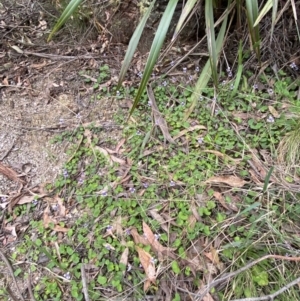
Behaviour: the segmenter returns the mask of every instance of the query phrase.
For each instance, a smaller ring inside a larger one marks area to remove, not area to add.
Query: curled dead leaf
[[[122,253],[120,259],[120,263],[125,265],[126,267],[128,263],[128,260],[129,250],[127,246]],[[125,271],[122,273],[125,274]]]
[[[232,187],[239,188],[243,187],[247,182],[240,178],[236,176],[214,176],[216,177],[212,177],[205,181],[205,184],[218,184],[223,183],[228,185]]]
[[[216,191],[214,191],[213,195],[219,202],[224,208],[228,210],[237,212],[238,210],[237,206],[233,203],[227,203],[224,197],[220,192]]]
[[[239,163],[243,160],[241,159],[237,159],[233,158],[228,155],[227,155],[215,150],[203,150],[203,152],[208,153],[210,153],[216,155],[218,157],[229,160],[236,163]]]
[[[135,243],[138,244],[140,243],[144,245],[149,245],[149,241],[144,237],[140,235],[138,234],[140,233],[138,233],[136,228],[131,228],[130,230],[130,234],[131,234],[133,238]]]
[[[168,228],[165,220],[158,212],[156,209],[153,209],[149,210],[150,215],[157,221],[159,222],[160,226],[164,231],[168,232]]]
[[[49,205],[48,205],[45,210],[43,216],[43,223],[45,228],[47,228],[52,224],[54,225],[53,230],[59,232],[66,232],[70,229],[64,227],[57,224],[57,220],[50,216],[50,212]]]
[[[15,171],[11,168],[5,165],[0,162],[0,173],[7,177],[9,179],[16,182],[25,183],[19,176],[16,171]]]
[[[61,226],[59,225],[55,225],[53,229],[54,231],[59,232],[64,232],[65,233],[69,231],[69,229]]]
[[[144,234],[149,242],[149,243],[154,251],[158,253],[162,253],[163,251],[167,249],[167,248],[161,245],[157,238],[153,233],[150,227],[144,222],[143,223],[143,228]]]
[[[189,132],[199,130],[206,130],[206,127],[201,125],[197,125],[193,126],[187,129],[183,130],[177,134],[174,138],[175,141],[177,139]]]
[[[204,252],[204,254],[214,265],[218,265],[220,262],[217,250],[212,247],[210,251],[211,252]]]
[[[24,204],[31,203],[35,198],[35,196],[33,195],[23,195],[19,200],[17,204],[21,205]]]
[[[155,267],[152,256],[147,252],[141,248],[137,246],[136,245],[136,249],[138,253],[141,264],[145,272],[147,278],[145,282],[144,283],[144,291],[147,291],[152,283],[155,284],[156,280],[156,274]]]
[[[65,216],[66,214],[66,209],[63,203],[63,199],[58,197],[57,195],[55,198],[57,202],[58,206],[58,215],[61,216]]]
[[[43,216],[43,223],[45,228],[48,228],[51,223],[54,224],[58,223],[57,222],[54,218],[50,217],[50,213],[49,204],[45,209]]]
[[[280,117],[280,115],[276,109],[272,106],[270,106],[268,107],[270,112],[273,116],[273,117],[278,118]]]

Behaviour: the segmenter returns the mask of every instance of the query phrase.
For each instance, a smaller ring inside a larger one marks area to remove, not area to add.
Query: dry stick
[[[87,283],[86,275],[85,270],[85,265],[86,264],[82,263],[81,268],[81,275],[82,279],[83,291],[85,297],[85,301],[89,301],[89,297]]]
[[[30,269],[29,267],[28,278],[28,285],[27,283],[29,295],[31,299],[31,301],[36,301],[36,300],[33,294],[31,283],[31,274]]]
[[[97,58],[96,56],[88,55],[70,56],[66,56],[53,54],[37,53],[28,51],[24,51],[20,54],[29,55],[45,58],[48,58],[54,60],[58,60],[75,59],[92,59]]]
[[[222,277],[218,279],[207,285],[207,286],[204,290],[200,291],[194,299],[194,301],[201,301],[211,289],[215,287],[219,284],[247,270],[258,263],[262,261],[270,258],[277,259],[292,261],[300,261],[300,257],[289,257],[278,255],[267,255],[260,258],[251,262],[245,266],[236,271],[229,273],[226,274]],[[269,300],[267,299],[259,299],[262,300]],[[252,300],[250,299],[251,300],[246,300],[248,301]]]
[[[14,272],[12,268],[10,263],[2,251],[0,249],[0,256],[6,265],[10,274],[13,279],[15,285],[20,298],[23,301],[25,301],[25,299],[24,299],[17,282],[15,276],[14,277]]]
[[[286,285],[274,293],[272,294],[260,297],[253,297],[240,299],[230,300],[233,301],[259,301],[268,300],[272,301],[276,297],[291,287],[295,285],[300,282],[300,277],[298,277],[298,278]]]

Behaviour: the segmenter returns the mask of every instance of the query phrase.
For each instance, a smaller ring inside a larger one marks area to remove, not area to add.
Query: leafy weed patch
[[[60,176],[49,186],[47,195],[36,194],[34,202],[14,207],[14,215],[19,216],[32,212],[29,234],[25,234],[13,257],[16,261],[29,264],[31,273],[37,277],[33,287],[33,293],[36,300],[66,300],[69,295],[75,300],[83,300],[88,293],[90,300],[98,300],[120,298],[142,300],[149,295],[157,294],[169,300],[184,300],[191,295],[196,301],[203,292],[204,287],[216,279],[246,266],[252,260],[257,260],[268,254],[289,255],[296,257],[300,241],[293,229],[297,226],[299,192],[293,189],[299,170],[292,175],[283,173],[277,159],[277,146],[287,132],[294,128],[293,121],[287,118],[291,108],[299,106],[295,101],[295,91],[291,80],[284,77],[270,88],[261,77],[259,84],[249,87],[245,78],[242,89],[232,98],[231,82],[222,82],[217,95],[213,89],[205,89],[199,99],[197,106],[188,120],[184,119],[185,110],[189,107],[192,88],[187,85],[175,85],[164,78],[154,86],[152,99],[145,94],[128,122],[124,124],[123,139],[109,145],[99,141],[96,134],[102,129],[95,126],[79,127],[74,131],[64,133],[56,138],[55,143],[67,138],[73,146],[68,150],[69,157]],[[204,293],[206,297],[214,296],[222,300],[266,295],[279,290],[287,279],[291,279],[297,268],[292,262],[268,258],[221,282]],[[99,98],[108,97],[115,92],[117,101],[135,96],[136,88],[117,90],[108,91],[104,89]],[[290,288],[289,294],[278,296],[276,300],[290,300],[291,294],[295,300],[300,297],[296,289]],[[98,89],[109,70],[102,69],[94,88]],[[15,275],[22,273],[22,269],[15,269]],[[43,213],[39,216],[33,216],[36,210]],[[119,121],[125,118],[116,116]]]

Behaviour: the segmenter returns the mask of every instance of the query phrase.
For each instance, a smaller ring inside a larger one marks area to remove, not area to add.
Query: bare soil
[[[2,21],[0,28],[2,39],[2,43],[0,47],[0,72],[1,76],[0,97],[0,157],[1,163],[17,172],[21,178],[26,178],[27,185],[33,186],[53,180],[61,170],[66,158],[65,150],[69,147],[67,142],[56,144],[50,143],[54,136],[66,130],[72,130],[80,125],[94,122],[103,129],[100,139],[116,139],[121,134],[113,120],[113,116],[119,109],[119,103],[109,98],[97,99],[97,90],[92,88],[91,84],[86,83],[87,78],[79,75],[80,70],[89,74],[92,81],[98,76],[99,68],[105,64],[110,66],[110,77],[99,89],[105,87],[109,89],[111,85],[115,83],[123,49],[119,46],[108,49],[105,44],[99,51],[100,42],[80,44],[75,41],[71,44],[60,40],[46,45],[46,40],[49,29],[48,22],[51,17],[50,12],[44,7],[49,7],[50,3],[36,2],[32,5],[33,9],[28,8],[26,1],[14,5],[7,1],[0,6]],[[18,182],[10,180],[0,173],[0,195],[7,198],[18,189]],[[50,13],[41,12],[41,8]],[[25,7],[26,14],[21,13]],[[17,18],[12,18],[15,13]]]

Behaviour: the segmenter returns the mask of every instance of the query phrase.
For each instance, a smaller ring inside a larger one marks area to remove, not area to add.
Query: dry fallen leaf
[[[115,156],[111,155],[111,159],[112,161],[121,165],[125,165],[126,163],[126,161]]]
[[[59,232],[66,232],[70,229],[60,226],[61,225],[57,225],[57,220],[53,218],[49,215],[50,213],[49,205],[48,205],[45,210],[43,216],[43,223],[45,228],[47,228],[51,225],[49,224],[54,224],[53,230]]]
[[[126,267],[128,263],[128,261],[129,249],[126,247],[121,255],[120,259],[120,263],[125,265]],[[123,271],[123,274],[125,274],[125,271]]]
[[[9,234],[8,233],[13,236],[16,237],[17,237],[16,229],[16,225],[12,226],[7,226],[3,227],[3,231],[5,234]]]
[[[214,176],[216,177],[212,177],[205,181],[205,184],[216,184],[223,183],[228,185],[232,187],[240,188],[244,186],[247,182],[240,178],[236,176]]]
[[[156,253],[157,256],[159,261],[161,261],[165,258],[173,258],[174,254],[173,253],[174,249],[165,247],[160,244],[157,237],[155,236],[150,228],[147,224],[143,222],[143,228],[144,234],[143,236],[139,235],[136,229],[137,228],[133,228],[129,231],[133,237],[134,241],[136,244],[140,243],[146,245],[150,245],[152,250]]]
[[[54,218],[50,217],[49,213],[50,214],[49,204],[45,209],[43,216],[43,223],[45,228],[48,228],[50,224],[51,223],[56,224],[57,222]]]
[[[147,277],[146,281],[144,283],[144,291],[147,291],[152,283],[155,284],[156,278],[155,265],[154,265],[152,256],[147,252],[141,248],[137,246],[136,245],[136,249],[138,252],[139,258],[142,266],[144,270]]]
[[[149,241],[144,237],[138,234],[137,230],[136,228],[132,228],[131,230],[130,228],[130,234],[131,234],[133,238],[135,243],[138,244],[140,243],[144,245],[149,245]]]
[[[111,250],[115,250],[115,249],[112,245],[108,243],[104,243],[103,245],[106,249]]]
[[[11,168],[7,166],[6,166],[0,162],[0,173],[7,177],[9,179],[13,181],[18,182],[24,183],[24,182],[15,171]]]
[[[31,203],[35,198],[35,196],[33,195],[23,195],[19,200],[17,204],[22,205],[22,204]]]
[[[67,228],[63,227],[59,225],[55,225],[53,229],[54,231],[59,232],[67,232],[70,230]]]
[[[273,116],[273,117],[278,118],[280,117],[280,115],[277,111],[273,106],[270,106],[268,107],[270,112]]]
[[[206,127],[201,125],[196,125],[194,126],[193,126],[187,129],[183,130],[180,132],[175,136],[174,135],[174,140],[178,139],[179,138],[189,132],[197,130],[206,130]]]
[[[237,212],[238,210],[237,206],[233,203],[234,202],[228,203],[226,202],[224,197],[220,192],[216,191],[214,191],[213,195],[219,202],[224,208],[228,210]]]
[[[63,204],[63,199],[58,197],[57,195],[55,198],[59,206],[58,209],[58,215],[61,216],[65,216],[66,214],[66,209],[64,205]]]
[[[48,65],[47,64],[46,60],[45,59],[42,63],[38,64],[32,64],[31,63],[30,68],[40,69]]]
[[[236,159],[229,156],[218,151],[214,150],[203,150],[203,152],[208,153],[210,153],[222,158],[225,159],[229,160],[236,163],[239,163],[243,160],[241,159]]]
[[[110,227],[107,228],[106,232],[103,236],[104,238],[108,236],[110,236],[114,238],[116,238],[116,236],[114,234],[115,232],[118,237],[122,237],[124,232],[123,230],[122,223],[122,217],[118,216],[113,222],[110,226]]]
[[[195,225],[196,225],[197,221],[196,217],[192,214],[190,215],[189,216],[187,220],[187,224],[190,229],[194,229]]]
[[[267,174],[266,169],[262,161],[261,161],[256,153],[256,150],[253,150],[252,155],[252,159],[247,161],[251,167],[260,178],[262,180],[264,180]]]
[[[121,139],[119,143],[117,145],[115,149],[115,152],[118,153],[119,153],[120,149],[125,142],[127,140],[124,138],[122,139]]]
[[[153,233],[149,226],[144,222],[143,223],[143,230],[147,240],[148,240],[151,246],[155,252],[161,253],[165,250],[168,249],[166,248],[160,244],[157,238]]]
[[[220,262],[217,250],[212,247],[211,248],[210,252],[204,252],[204,255],[215,265],[219,265]]]
[[[251,178],[251,179],[255,184],[263,186],[261,185],[263,185],[262,181],[258,178],[257,174],[254,170],[250,169],[249,171]]]
[[[163,217],[158,213],[157,209],[152,209],[150,210],[149,211],[150,215],[157,221],[159,222],[161,228],[168,233],[169,230],[168,229],[167,223]]]

